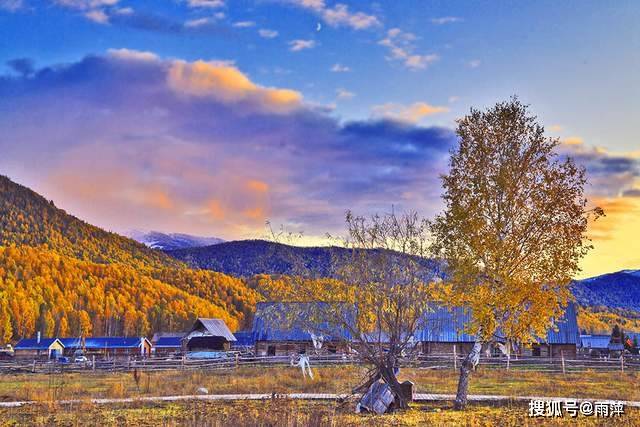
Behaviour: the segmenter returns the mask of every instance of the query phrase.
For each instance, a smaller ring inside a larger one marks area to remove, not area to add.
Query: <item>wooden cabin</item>
[[[255,341],[255,351],[257,355],[268,356],[277,356],[309,353],[320,354],[344,353],[349,351],[349,334],[345,331],[336,330],[335,326],[331,327],[331,322],[319,320],[319,324],[308,320],[310,318],[320,319],[317,313],[322,313],[326,304],[321,302],[261,302],[257,304],[252,330],[252,334]]]
[[[182,339],[182,350],[185,352],[209,352],[226,351],[230,350],[231,345],[236,339],[226,324],[222,319],[202,318],[198,318],[191,329],[186,334]]]

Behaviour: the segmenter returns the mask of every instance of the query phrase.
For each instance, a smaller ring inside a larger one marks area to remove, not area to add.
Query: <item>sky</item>
[[[266,221],[305,233],[303,244],[323,243],[326,233],[343,233],[345,210],[364,215],[392,210],[416,210],[428,218],[441,211],[439,175],[446,172],[449,151],[456,145],[455,120],[473,108],[484,108],[517,94],[545,126],[548,135],[562,140],[559,150],[574,157],[588,170],[588,200],[608,213],[590,228],[594,249],[583,262],[581,277],[640,267],[640,143],[636,126],[640,111],[640,4],[635,1],[452,2],[414,0],[369,2],[317,0],[0,0],[0,173],[34,189],[69,212],[104,228],[123,233],[135,229],[186,233],[232,239],[264,237]]]

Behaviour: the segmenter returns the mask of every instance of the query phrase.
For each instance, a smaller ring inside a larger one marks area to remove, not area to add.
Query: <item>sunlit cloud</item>
[[[448,107],[435,106],[422,102],[417,102],[409,105],[404,105],[393,103],[388,103],[381,105],[374,106],[372,109],[372,113],[374,117],[383,118],[411,123],[415,123],[428,116],[440,113],[444,113],[449,111]]]
[[[321,107],[305,103],[300,92],[287,88],[270,88],[255,82],[231,62],[168,60],[151,53],[116,48],[105,55],[89,56],[77,62],[31,71],[29,77],[13,73],[11,78],[0,78],[0,144],[0,169],[12,178],[34,188],[78,216],[109,229],[122,231],[139,228],[212,235],[228,239],[263,236],[265,220],[302,229],[309,237],[342,231],[344,211],[350,208],[362,214],[383,211],[392,206],[418,208],[427,213],[437,209],[439,174],[445,170],[448,151],[456,140],[451,129],[427,128],[377,119],[342,123]],[[24,166],[35,163],[43,166],[34,169]]]
[[[187,0],[187,5],[192,8],[220,8],[224,6],[225,6],[225,2],[222,0]]]

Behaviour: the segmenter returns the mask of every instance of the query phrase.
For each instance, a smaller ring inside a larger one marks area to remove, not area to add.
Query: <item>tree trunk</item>
[[[454,409],[459,410],[464,410],[467,404],[468,386],[471,373],[479,361],[480,354],[482,347],[482,342],[475,342],[471,352],[466,357],[461,365],[460,371],[460,375],[456,397],[454,405]]]
[[[395,407],[398,409],[408,409],[408,400],[406,396],[404,396],[401,386],[398,380],[394,371],[393,367],[385,367],[381,369],[380,374],[382,378],[390,387],[394,395],[395,399]]]

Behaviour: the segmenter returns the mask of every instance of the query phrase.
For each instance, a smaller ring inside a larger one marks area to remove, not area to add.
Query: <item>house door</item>
[[[276,352],[276,347],[273,345],[269,345],[267,349],[267,355],[270,356],[275,356]]]
[[[534,346],[532,349],[532,355],[537,357],[541,356],[541,350],[540,346]]]

